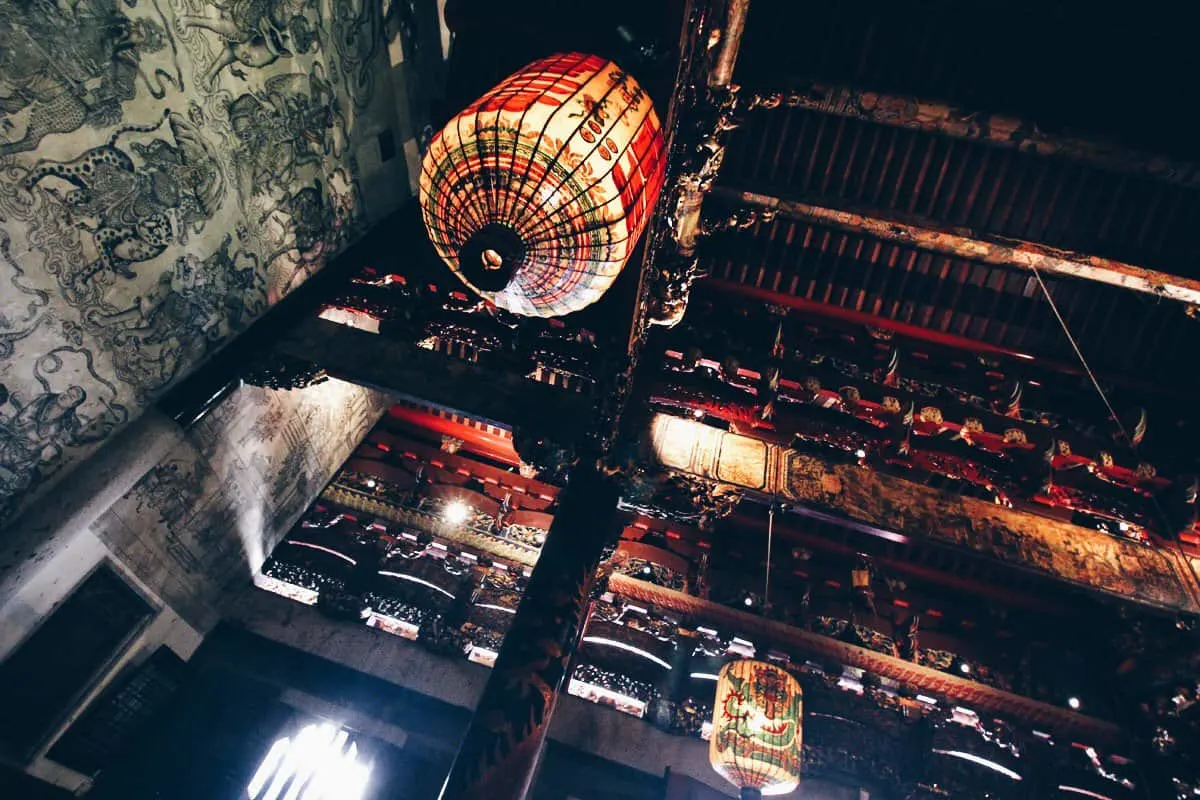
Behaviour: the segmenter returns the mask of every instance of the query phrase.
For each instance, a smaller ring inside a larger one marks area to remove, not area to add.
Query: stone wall
[[[335,380],[305,390],[276,391],[244,385],[187,434],[185,439],[91,525],[93,534],[119,559],[182,617],[203,632],[216,624],[228,589],[247,584],[266,558],[387,408],[382,394]]]
[[[99,0],[43,5],[0,0],[0,526],[179,380],[411,194],[409,170],[419,163],[420,144],[444,51],[435,0],[228,0]]]

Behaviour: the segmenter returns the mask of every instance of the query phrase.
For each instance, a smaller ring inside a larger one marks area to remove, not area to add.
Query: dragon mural
[[[355,139],[395,125],[392,92],[376,90],[390,78],[381,6],[357,0],[326,7],[312,0],[155,0],[0,0],[0,526],[163,392],[315,271],[364,228],[365,214],[384,215],[398,199],[389,195],[371,208],[360,188]]]

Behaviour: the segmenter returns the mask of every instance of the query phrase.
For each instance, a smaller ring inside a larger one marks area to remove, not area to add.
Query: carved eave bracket
[[[637,470],[635,475],[629,476],[618,504],[622,510],[631,511],[651,517],[696,526],[702,530],[711,530],[717,521],[731,515],[745,494],[742,489],[730,484],[670,470]]]
[[[680,64],[671,112],[671,180],[648,244],[645,323],[670,327],[678,323],[685,313],[692,284],[701,274],[695,253],[698,239],[703,233],[700,223],[702,204],[722,166],[728,132],[739,126],[738,87],[731,81],[750,0],[694,0],[690,7],[681,48]]]
[[[288,390],[305,389],[322,383],[328,380],[328,375],[324,368],[313,362],[281,352],[273,351],[261,357],[244,370],[241,377],[243,382],[249,385],[278,390]]]

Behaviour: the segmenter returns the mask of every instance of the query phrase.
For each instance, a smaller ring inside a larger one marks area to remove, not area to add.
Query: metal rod
[[[775,505],[773,501],[769,507],[767,546],[765,579],[764,592],[764,609],[769,605],[769,591],[773,538],[773,532],[775,513]]]

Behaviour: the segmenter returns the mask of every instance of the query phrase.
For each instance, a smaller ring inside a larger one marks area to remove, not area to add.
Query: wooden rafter
[[[1064,158],[1111,171],[1142,176],[1191,188],[1200,188],[1200,165],[1128,149],[1108,142],[1041,130],[1036,123],[997,113],[963,109],[936,100],[875,92],[854,87],[809,83],[784,91],[762,92],[749,98],[749,108],[794,107],[927,133],[932,133],[1045,156]]]
[[[809,203],[788,200],[734,188],[719,187],[713,190],[713,195],[726,201],[771,211],[795,219],[874,237],[880,240],[911,246],[953,257],[1009,268],[1079,278],[1194,305],[1200,305],[1200,280],[1170,274],[1106,258],[1078,253],[1031,242],[985,234],[966,228],[943,226],[929,220],[906,216],[830,208]]]

